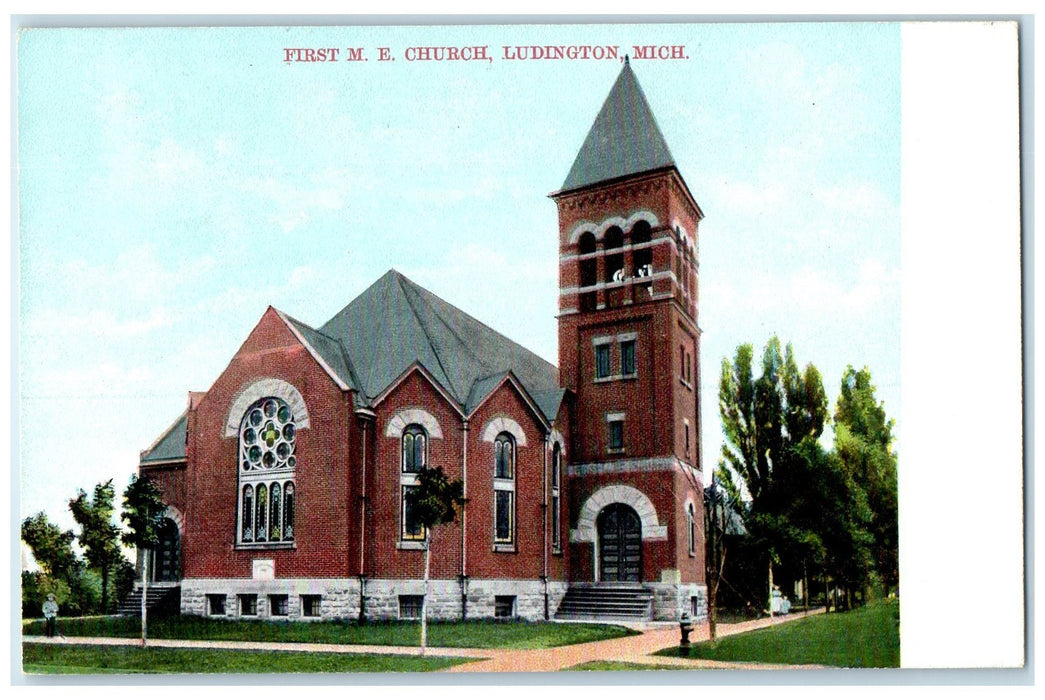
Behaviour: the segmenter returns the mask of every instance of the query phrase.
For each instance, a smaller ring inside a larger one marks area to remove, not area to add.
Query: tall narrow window
[[[596,253],[596,241],[594,235],[590,231],[582,234],[579,239],[578,246],[578,253],[582,257],[579,262],[579,284],[581,288],[588,290],[580,292],[580,311],[595,311],[597,304],[597,292],[591,289],[597,284],[597,260],[593,257],[584,257]]]
[[[600,344],[595,347],[595,377],[598,379],[609,377],[611,373],[610,366],[610,344]]]
[[[617,419],[612,419],[608,421],[608,449],[612,452],[621,452],[624,448],[623,420]]]
[[[636,340],[627,340],[620,343],[621,359],[621,374],[625,376],[630,376],[636,374],[636,360],[635,356],[636,344]]]
[[[555,443],[552,454],[551,487],[551,515],[552,547],[557,550],[561,548],[560,531],[561,527],[560,522],[560,507],[561,499],[560,495],[561,491],[560,487],[561,477],[561,448],[559,443]]]
[[[695,507],[691,502],[688,506],[688,510],[687,514],[688,518],[688,535],[689,555],[695,555],[696,551],[696,524]]]
[[[247,409],[241,421],[239,435],[239,511],[238,542],[244,544],[293,542],[294,486],[294,475],[296,468],[295,440],[296,436],[295,418],[288,404],[278,397],[267,397],[256,402]]]
[[[422,426],[414,424],[407,427],[404,431],[402,442],[402,459],[403,471],[411,473],[419,471],[427,465],[427,434]]]
[[[417,486],[417,473],[428,465],[428,432],[419,424],[410,424],[403,431],[401,442],[401,469],[400,484],[401,488],[400,507],[400,539],[405,542],[415,542],[425,540],[425,530],[418,521],[413,507],[409,501],[408,496]]]
[[[495,452],[494,479],[494,543],[500,545],[514,545],[515,514],[515,441],[510,433],[504,432],[497,435],[494,442]]]
[[[418,488],[416,485],[405,485],[401,487],[402,493],[401,501],[402,505],[402,539],[405,541],[417,541],[424,540],[425,536],[424,528],[418,520],[415,510],[416,509],[412,506],[408,495]]]
[[[495,440],[495,478],[502,479],[509,479],[513,478],[514,468],[514,444],[511,436],[507,433],[501,433]]]
[[[253,524],[254,520],[253,501],[253,487],[249,484],[243,486],[242,492],[241,509],[242,517],[241,530],[243,542],[253,542]]]

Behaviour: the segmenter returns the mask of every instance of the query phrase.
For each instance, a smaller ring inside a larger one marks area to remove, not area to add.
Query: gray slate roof
[[[536,403],[538,394],[545,399],[540,408],[550,422],[559,409],[545,394],[559,390],[557,369],[550,363],[406,278],[392,269],[318,330],[324,335],[339,340],[358,378],[358,391],[372,401],[415,362],[420,363],[447,392],[465,413],[469,414],[510,372]]]
[[[627,60],[593,124],[560,191],[572,190],[600,182],[637,174],[676,165],[642,90]]]
[[[187,414],[183,413],[157,440],[151,447],[141,453],[140,460],[141,464],[147,464],[178,460],[185,460],[186,448]]]

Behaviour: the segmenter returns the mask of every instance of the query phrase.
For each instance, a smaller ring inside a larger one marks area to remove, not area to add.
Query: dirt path
[[[665,623],[648,626],[638,635],[622,638],[537,650],[430,647],[426,655],[434,657],[459,657],[476,659],[442,670],[449,673],[502,672],[549,672],[561,670],[591,661],[618,661],[643,664],[676,666],[680,669],[761,669],[806,668],[764,664],[687,659],[650,655],[655,652],[679,644],[678,625]],[[391,646],[202,640],[155,639],[148,642],[150,648],[210,648],[227,649],[401,655],[417,656],[420,652],[417,646]],[[128,638],[96,637],[58,637],[24,636],[23,642],[59,644],[85,644],[119,646],[140,646],[140,640]],[[718,624],[719,637],[779,624],[824,611],[816,610],[806,613],[755,620],[734,624]],[[690,637],[694,643],[709,639],[707,624],[696,628]]]

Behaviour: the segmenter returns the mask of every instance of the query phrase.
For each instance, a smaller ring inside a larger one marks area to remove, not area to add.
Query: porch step
[[[641,585],[596,584],[583,586],[571,585],[555,613],[556,620],[587,620],[638,621],[651,619],[652,605],[652,593]]]
[[[146,606],[149,613],[159,613],[178,612],[180,605],[180,586],[150,586],[147,591]],[[137,585],[120,604],[117,611],[119,615],[140,616],[141,612],[142,589]]]

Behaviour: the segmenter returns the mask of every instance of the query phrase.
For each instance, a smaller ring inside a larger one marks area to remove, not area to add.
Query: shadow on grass
[[[426,672],[439,670],[475,659],[447,657],[425,657],[398,655],[368,655],[333,653],[247,651],[238,650],[150,648],[79,645],[57,645],[28,643],[23,645],[23,669],[25,674],[45,674],[49,675],[140,674],[294,673]]]
[[[816,665],[846,668],[898,668],[900,659],[899,648],[899,600],[893,599],[875,603],[852,611],[811,616],[789,621],[783,620],[774,626],[721,638],[714,643],[704,642],[691,646],[689,658],[794,665]],[[660,656],[678,656],[677,646],[657,652]]]
[[[237,620],[174,616],[149,620],[149,637],[157,639],[186,639],[273,642],[414,646],[419,644],[419,623],[415,621],[395,621],[360,624],[346,621],[298,622],[294,621]],[[507,621],[470,621],[466,622],[429,622],[428,644],[437,647],[506,649],[542,649],[629,636],[637,633],[623,626],[575,623],[566,624]],[[137,617],[115,617],[63,619],[59,621],[59,633],[67,637],[107,637],[134,638],[140,636],[140,621]],[[23,635],[43,635],[43,621],[35,620],[23,624]]]

